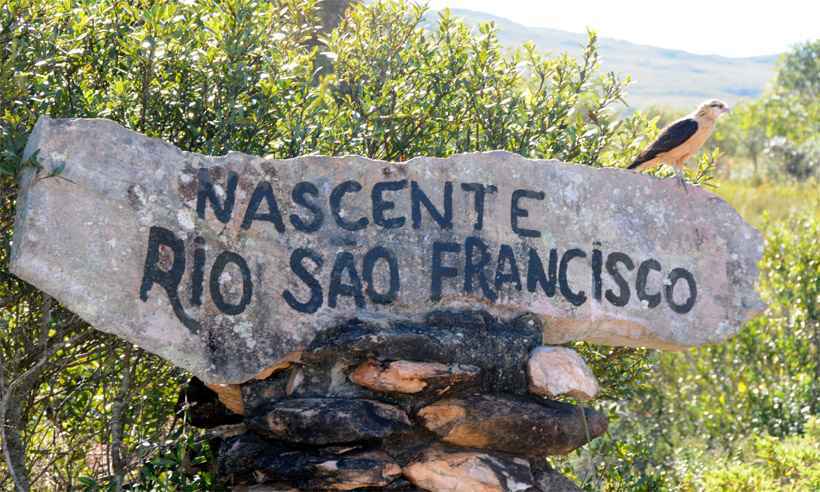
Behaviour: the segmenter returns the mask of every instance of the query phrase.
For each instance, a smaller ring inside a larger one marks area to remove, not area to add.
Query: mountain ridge
[[[715,98],[723,99],[732,105],[742,100],[759,96],[775,73],[776,65],[779,55],[769,55],[749,57],[733,57],[697,54],[675,49],[663,48],[599,36],[598,43],[602,71],[613,71],[621,76],[631,75],[633,82],[628,89],[627,102],[633,107],[664,106],[679,109],[687,109],[706,99]],[[530,27],[499,16],[467,9],[451,9],[451,13],[473,28],[484,22],[493,22],[497,29],[499,39],[503,45],[513,47],[531,40],[540,51],[553,53],[566,52],[574,56],[580,56],[587,39],[586,34],[576,33],[545,27]],[[426,20],[431,28],[436,25],[440,11],[430,11]]]

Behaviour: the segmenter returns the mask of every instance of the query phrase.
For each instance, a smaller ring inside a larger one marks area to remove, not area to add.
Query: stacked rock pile
[[[574,484],[547,466],[545,456],[569,453],[607,430],[607,418],[594,410],[548,399],[564,394],[580,399],[594,398],[599,386],[578,353],[562,347],[541,347],[542,327],[537,319],[526,316],[504,323],[483,312],[433,312],[422,322],[368,322],[354,320],[321,333],[304,352],[293,353],[249,382],[238,385],[193,385],[188,389],[193,424],[209,428],[221,438],[218,454],[218,475],[229,486],[264,490],[515,491],[555,491],[578,490]]]

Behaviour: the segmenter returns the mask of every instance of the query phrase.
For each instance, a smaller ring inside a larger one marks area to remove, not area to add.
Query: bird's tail
[[[638,157],[629,165],[627,169],[635,169],[639,168],[640,165],[647,162],[639,157]]]
[[[656,159],[652,158],[647,159],[647,158],[643,156],[639,156],[626,168],[632,170],[641,170],[651,166],[655,163]]]

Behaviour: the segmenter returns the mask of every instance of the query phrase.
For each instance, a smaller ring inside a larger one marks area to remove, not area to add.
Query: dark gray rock
[[[287,483],[304,490],[350,490],[363,488],[384,487],[400,477],[402,469],[385,452],[376,450],[354,450],[341,454],[330,448],[309,449],[293,447],[280,442],[267,441],[254,434],[245,434],[225,441],[220,451],[219,470],[221,476],[229,478],[233,484],[250,483]]]
[[[262,380],[253,379],[241,385],[241,391],[242,399],[245,411],[245,415],[252,416],[258,415],[267,406],[276,401],[287,397],[286,389],[291,369],[275,373],[266,379]]]
[[[535,481],[535,485],[539,492],[580,492],[583,490],[566,477],[555,470],[546,463],[544,459],[531,460],[531,467],[533,475]]]
[[[305,367],[305,383],[299,395],[342,395],[350,397],[374,394],[348,381],[349,374],[361,363],[369,359],[389,361],[402,360],[471,366],[480,369],[480,377],[466,380],[462,390],[479,389],[492,392],[498,391],[525,394],[528,386],[526,368],[530,351],[541,343],[541,326],[536,318],[525,316],[510,322],[502,322],[485,312],[473,311],[437,311],[430,314],[424,322],[371,323],[355,320],[321,332],[301,356]],[[428,392],[409,397],[424,400],[432,394],[442,396],[431,387]],[[393,393],[398,402],[408,400]],[[458,386],[452,390],[458,394]]]
[[[415,486],[405,478],[400,478],[393,482],[384,488],[384,492],[424,492],[424,489],[421,489]]]
[[[281,400],[271,403],[263,413],[246,419],[250,428],[270,438],[295,443],[315,445],[326,445],[378,440],[397,433],[407,432],[411,431],[411,424],[406,414],[400,408],[379,402],[359,399],[310,398]]]
[[[243,421],[242,416],[230,411],[219,399],[217,393],[208,388],[202,381],[193,376],[180,392],[179,406],[188,405],[189,423],[195,427],[209,429],[227,425],[238,424]]]
[[[448,444],[464,447],[495,450],[519,455],[536,456],[567,454],[590,440],[603,434],[607,428],[607,418],[602,414],[593,410],[559,402],[523,397],[476,395],[460,399],[450,399],[442,400],[421,409],[416,417],[424,427],[435,433]]]

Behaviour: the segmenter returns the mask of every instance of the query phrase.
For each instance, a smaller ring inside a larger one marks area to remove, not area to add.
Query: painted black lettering
[[[522,198],[544,200],[546,194],[542,191],[522,190],[515,190],[512,195],[511,206],[511,223],[513,232],[522,237],[540,237],[542,234],[538,231],[519,227],[518,223],[518,219],[530,216],[528,210],[520,207],[519,202]]]
[[[535,249],[530,249],[529,254],[527,281],[527,290],[534,293],[540,285],[546,296],[553,297],[556,291],[558,263],[556,249],[551,249],[549,253],[549,264],[548,268],[549,276],[549,280],[545,274],[542,262],[540,257]]]
[[[681,268],[675,268],[670,273],[668,277],[669,281],[665,289],[665,295],[667,302],[672,310],[680,314],[688,313],[693,307],[697,298],[697,289],[694,277],[688,270]],[[682,304],[677,304],[674,300],[673,294],[676,283],[682,279],[687,283],[689,291],[689,295],[686,301]]]
[[[500,293],[504,284],[509,283],[513,284],[516,290],[520,291],[522,288],[521,280],[516,260],[512,247],[503,243],[499,250],[499,254],[497,262],[495,281],[495,289],[497,293]]]
[[[447,230],[452,229],[453,209],[453,186],[452,182],[445,182],[443,195],[444,209],[444,214],[441,214],[426,194],[422,191],[417,182],[411,181],[411,209],[413,228],[417,229],[421,228],[421,206],[424,205],[430,215],[440,228]]]
[[[476,220],[473,226],[474,230],[480,231],[483,227],[483,223],[485,203],[485,194],[490,193],[495,193],[498,189],[493,185],[485,186],[479,183],[462,183],[461,186],[462,190],[474,193],[474,208],[476,215]]]
[[[610,289],[606,290],[605,295],[606,299],[613,305],[619,307],[627,306],[631,295],[629,285],[618,269],[618,263],[622,263],[630,272],[634,269],[634,263],[628,255],[620,252],[612,252],[607,257],[605,266],[608,273],[618,286],[619,292],[617,295]]]
[[[434,242],[432,250],[431,285],[431,301],[439,301],[442,296],[442,280],[445,278],[452,278],[457,276],[458,272],[457,268],[443,265],[443,255],[447,253],[460,253],[460,245],[452,242]]]
[[[307,182],[300,182],[292,189],[292,198],[293,202],[309,210],[313,216],[309,222],[304,221],[301,217],[296,214],[290,214],[290,220],[293,226],[299,231],[310,233],[318,231],[322,224],[324,219],[324,215],[322,210],[317,204],[306,197],[308,195],[315,197],[319,197],[319,190],[313,183]]]
[[[596,301],[602,301],[602,271],[603,257],[600,248],[601,243],[597,241],[593,242],[592,265],[592,275],[593,297]]]
[[[471,236],[466,238],[465,245],[464,292],[469,293],[473,292],[473,278],[477,276],[484,297],[489,300],[494,301],[498,298],[490,284],[485,271],[491,260],[491,256],[487,245],[480,238]],[[479,259],[475,261],[475,251],[478,251],[480,255]]]
[[[390,304],[396,300],[400,287],[399,268],[396,256],[391,250],[380,246],[375,246],[365,255],[363,265],[363,275],[366,286],[367,295],[371,302],[378,304]],[[379,260],[384,260],[387,265],[389,276],[389,290],[385,293],[381,293],[377,292],[374,281],[373,275],[376,265]]]
[[[661,301],[661,293],[652,294],[648,294],[646,290],[649,272],[652,270],[660,272],[661,270],[661,265],[656,259],[649,259],[642,262],[638,268],[636,283],[636,291],[638,299],[647,302],[649,308],[655,308]]]
[[[166,291],[169,301],[176,316],[193,334],[197,333],[200,327],[199,323],[186,314],[179,298],[178,290],[185,268],[185,249],[183,241],[175,236],[170,230],[156,226],[152,226],[149,232],[148,247],[144,267],[143,277],[140,289],[140,298],[143,302],[147,302],[149,292],[154,284],[158,284]],[[160,253],[163,246],[171,251],[173,258],[169,271],[160,269]]]
[[[354,257],[352,253],[343,251],[338,253],[336,256],[331,274],[328,296],[328,306],[334,309],[337,305],[337,300],[338,296],[353,297],[357,308],[365,308],[365,302],[361,280],[356,270]],[[343,283],[342,276],[346,272],[351,283]]]
[[[311,314],[316,312],[321,306],[323,302],[323,294],[321,286],[318,280],[304,267],[303,260],[308,259],[314,263],[317,273],[322,270],[323,262],[322,257],[315,252],[308,248],[297,248],[292,254],[290,258],[290,265],[291,269],[296,275],[310,290],[310,298],[305,302],[299,301],[289,290],[285,290],[282,295],[287,304],[293,309],[301,313]]]
[[[237,315],[242,313],[250,302],[252,297],[253,287],[250,270],[245,260],[239,254],[228,251],[224,251],[217,257],[211,270],[209,283],[210,289],[210,293],[216,307],[222,312],[229,315]],[[243,282],[242,294],[238,303],[234,304],[228,303],[225,299],[221,291],[220,277],[229,263],[232,263],[238,267]]]
[[[580,306],[586,301],[587,297],[584,291],[573,292],[568,283],[568,268],[570,260],[577,258],[584,258],[587,256],[585,252],[578,248],[574,248],[566,251],[561,259],[559,269],[559,285],[561,294],[572,304],[575,306]]]
[[[194,256],[194,263],[191,278],[191,304],[195,306],[202,306],[202,300],[204,277],[204,270],[206,255],[205,249],[204,248],[205,242],[204,238],[198,236],[194,240],[195,245]]]
[[[228,173],[227,185],[225,189],[225,198],[224,202],[221,201],[210,178],[208,169],[204,168],[199,168],[198,175],[197,212],[200,219],[205,219],[206,202],[210,201],[214,214],[220,222],[225,223],[230,221],[235,201],[236,190],[238,181],[238,174],[232,171]]]
[[[394,181],[380,182],[375,184],[371,192],[371,197],[374,223],[387,229],[401,228],[404,224],[406,220],[404,216],[389,218],[384,217],[385,212],[395,208],[395,203],[389,200],[385,200],[383,196],[384,192],[401,190],[407,187],[407,180]]]
[[[368,225],[369,221],[365,216],[353,222],[348,221],[343,218],[341,213],[343,196],[348,193],[353,193],[361,191],[362,185],[355,181],[350,180],[339,184],[331,191],[330,202],[331,212],[337,225],[342,228],[349,231],[355,231],[363,229]]]
[[[285,233],[285,226],[276,200],[274,196],[271,184],[266,181],[262,181],[257,184],[252,195],[240,228],[249,229],[254,221],[263,221],[273,223],[276,230],[280,233]],[[269,212],[259,213],[258,210],[264,199]]]

